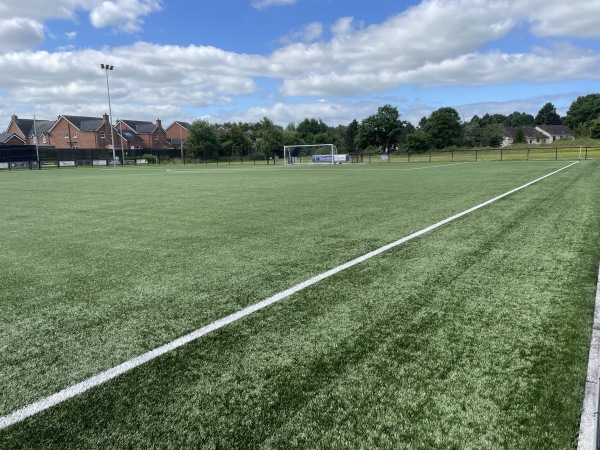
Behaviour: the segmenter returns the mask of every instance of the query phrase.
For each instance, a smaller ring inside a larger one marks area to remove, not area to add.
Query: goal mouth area
[[[284,146],[284,162],[286,165],[291,164],[315,163],[320,162],[334,163],[334,155],[337,155],[337,147],[332,144],[313,144],[309,145],[303,144],[301,145],[292,145]]]

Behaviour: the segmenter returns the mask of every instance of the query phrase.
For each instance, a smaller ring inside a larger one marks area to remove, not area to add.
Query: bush
[[[147,159],[149,164],[157,164],[157,158],[155,155],[151,154],[145,154],[141,157],[144,159]]]

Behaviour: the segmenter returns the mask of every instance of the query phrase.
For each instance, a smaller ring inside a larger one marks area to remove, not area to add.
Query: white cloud
[[[44,24],[47,20],[58,19],[76,21],[78,11],[88,12],[92,24],[97,28],[110,27],[117,31],[130,33],[138,31],[143,23],[143,18],[162,9],[162,0],[55,0],[51,1],[43,0],[21,0],[8,2],[0,1],[0,52],[15,51],[34,48],[45,39]]]
[[[266,8],[272,6],[291,5],[295,4],[298,0],[253,0],[252,2],[252,6],[258,9],[261,9]]]
[[[0,20],[0,53],[10,51],[16,51],[30,48],[42,43],[45,37],[44,28],[42,24],[34,20],[21,18],[13,18],[6,20]]]
[[[326,123],[331,126],[342,124],[346,125],[355,118],[359,121],[376,111],[379,104],[374,102],[347,102],[313,101],[309,102],[278,102],[272,105],[252,107],[246,110],[226,111],[205,117],[210,121],[219,123],[228,122],[256,122],[264,117],[268,117],[278,124],[284,126],[291,122],[297,123],[306,118],[320,118]]]
[[[280,39],[280,42],[287,44],[294,42],[300,41],[304,43],[310,43],[321,37],[323,30],[323,25],[318,22],[314,22],[307,25],[300,30],[293,31],[288,34]]]
[[[132,33],[140,30],[144,17],[154,12],[161,10],[162,5],[160,0],[104,0],[102,4],[92,9],[90,16],[90,20],[93,26],[97,28],[110,27],[123,32]]]
[[[548,2],[544,0],[537,0],[532,4],[524,1],[522,7],[527,5],[529,9],[528,13],[530,22],[533,24],[532,31],[539,36],[561,36],[584,38],[596,38],[600,37],[600,0],[592,0],[584,2]]]

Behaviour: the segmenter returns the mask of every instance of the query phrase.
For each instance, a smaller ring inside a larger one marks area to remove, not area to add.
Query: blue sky
[[[547,102],[552,102],[563,115],[576,97],[600,91],[600,0],[562,2],[543,0],[438,0],[416,1],[370,0],[223,0],[216,2],[149,0],[0,0],[0,123],[8,124],[11,114],[52,118],[60,114],[100,115],[107,110],[105,77],[98,65],[103,62],[116,66],[110,75],[113,118],[173,121],[205,118],[212,122],[259,121],[264,115],[283,125],[310,117],[322,118],[329,125],[346,124],[355,119],[361,120],[386,103],[398,107],[402,119],[414,123],[443,105],[454,107],[468,121],[474,114],[524,112],[535,114]]]

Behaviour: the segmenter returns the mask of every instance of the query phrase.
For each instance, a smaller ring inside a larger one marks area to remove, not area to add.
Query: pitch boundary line
[[[598,415],[600,380],[600,269],[599,269],[592,328],[592,334],[590,344],[584,395],[583,406],[580,419],[580,425],[577,450],[597,450],[597,445]]]
[[[580,162],[576,161],[570,164],[493,198],[388,244],[311,278],[261,301],[215,321],[190,333],[84,380],[49,396],[45,397],[4,416],[0,417],[0,430],[20,422],[30,417],[79,395],[91,389],[107,382],[127,372],[204,336],[279,301],[340,272],[359,264],[384,252],[438,228],[446,224],[554,175]]]

